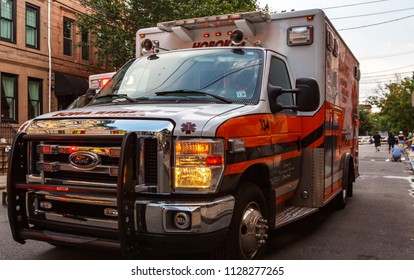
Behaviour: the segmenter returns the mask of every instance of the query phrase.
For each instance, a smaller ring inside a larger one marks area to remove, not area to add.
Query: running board
[[[304,207],[294,206],[283,206],[281,207],[276,212],[276,217],[275,224],[276,228],[278,228],[307,216],[319,210],[319,208]]]

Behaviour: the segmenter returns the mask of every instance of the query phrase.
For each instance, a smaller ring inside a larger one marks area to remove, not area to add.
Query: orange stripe
[[[252,147],[263,146],[271,144],[271,136],[266,135],[266,136],[245,137],[241,137],[244,141],[246,149],[247,148]]]
[[[323,125],[325,121],[325,113],[324,115],[326,103],[324,103],[324,104],[318,112],[313,116],[307,116],[301,117],[302,125],[302,138],[305,137],[313,132],[319,127]]]
[[[249,147],[258,145],[258,140],[254,140],[254,138],[268,135],[272,135],[273,139],[281,139],[281,141],[296,141],[299,134],[302,139],[307,136],[313,133],[315,130],[323,125],[325,121],[324,109],[326,105],[324,104],[320,110],[313,116],[291,116],[272,114],[259,114],[236,117],[225,122],[217,129],[217,136],[225,138],[227,140],[230,138],[242,138],[249,142],[245,144]],[[309,148],[320,146],[323,140],[318,139],[318,145],[312,144]],[[247,139],[247,137],[252,137],[252,139]]]
[[[295,132],[300,133],[301,127],[301,118],[296,116],[290,116],[267,114],[259,114],[255,115],[251,115],[238,117],[229,120],[224,123],[217,129],[217,137],[223,137],[227,139],[237,137],[259,136],[276,134],[293,133]]]

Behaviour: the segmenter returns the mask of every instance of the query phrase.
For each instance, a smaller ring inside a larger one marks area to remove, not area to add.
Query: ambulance
[[[125,64],[91,102],[83,108],[48,113],[25,123],[14,140],[8,176],[8,215],[14,241],[40,240],[55,245],[115,248],[120,250],[125,258],[135,258],[147,252],[210,252],[215,259],[257,259],[263,257],[270,233],[292,222],[312,214],[328,204],[341,210],[353,193],[353,183],[358,176],[358,93],[360,74],[359,63],[321,9],[271,14],[252,12],[163,22],[154,27],[137,30],[137,56]]]
[[[109,82],[112,77],[116,72],[105,72],[107,73],[102,73],[90,75],[88,81],[89,79],[89,87],[90,89],[94,89],[96,92],[97,93]]]
[[[108,72],[106,73],[94,74],[89,76],[89,87],[86,93],[80,96],[73,101],[66,109],[70,109],[79,108],[86,106],[95,95],[108,83],[111,78],[116,72]]]

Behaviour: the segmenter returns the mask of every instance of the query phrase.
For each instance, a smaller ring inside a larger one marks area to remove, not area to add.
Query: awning
[[[55,72],[55,95],[58,96],[70,95],[73,96],[79,96],[86,93],[87,90],[89,86],[88,85],[88,81],[84,78],[58,72]]]

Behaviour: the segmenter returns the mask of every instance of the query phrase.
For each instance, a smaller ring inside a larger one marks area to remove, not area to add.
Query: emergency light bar
[[[95,79],[91,81],[91,86],[89,86],[93,89],[99,89],[103,87],[109,82],[110,78],[106,77],[105,78]]]
[[[189,30],[219,26],[223,26],[234,25],[236,20],[243,20],[247,21],[251,23],[262,22],[266,21],[270,22],[272,17],[268,14],[261,11],[255,12],[249,12],[236,14],[232,14],[217,16],[213,16],[197,18],[181,20],[177,20],[165,22],[158,23],[157,26],[161,30],[169,32],[173,31],[173,27],[183,27]]]

